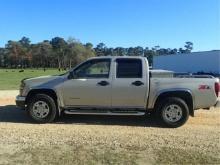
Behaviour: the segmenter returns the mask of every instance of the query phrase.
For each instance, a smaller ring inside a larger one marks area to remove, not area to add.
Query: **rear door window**
[[[142,78],[142,60],[138,59],[117,59],[116,62],[117,62],[116,77],[117,78]]]

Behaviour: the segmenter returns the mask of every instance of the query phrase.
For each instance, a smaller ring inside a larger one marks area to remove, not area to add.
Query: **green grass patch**
[[[137,158],[135,154],[130,154],[126,151],[122,150],[118,151],[116,150],[112,150],[108,148],[101,149],[99,148],[90,148],[83,146],[66,146],[65,144],[61,146],[45,146],[34,148],[30,148],[24,149],[11,155],[9,154],[0,155],[0,157],[5,164],[29,164],[36,165],[40,164],[51,165],[59,165],[63,164],[68,165],[74,165],[72,164],[83,165],[87,164],[90,165],[104,164],[115,165],[119,165],[123,164],[128,165],[134,165],[138,164],[136,162]]]
[[[160,149],[159,149],[157,153],[156,154],[157,158],[156,160],[156,164],[183,164],[181,165],[190,164],[219,164],[220,162],[220,158],[213,155],[205,154],[201,152],[192,150],[186,150],[178,148],[174,148],[164,147]]]
[[[59,73],[58,69],[48,69],[45,71],[42,69],[24,69],[24,72],[20,72],[19,73],[20,69],[0,69],[0,90],[18,90],[20,85],[21,80],[25,78],[38,77],[38,76],[55,75],[64,73],[64,71],[60,71]]]
[[[85,144],[74,144],[74,145],[70,143],[56,144],[51,143],[50,145],[37,145],[33,144],[33,146],[25,147],[18,146],[19,149],[14,152],[11,152],[0,154],[0,164],[10,165],[11,164],[27,164],[36,165],[40,164],[44,165],[58,165],[62,164],[69,165],[75,164],[80,165],[88,164],[89,165],[105,164],[108,165],[128,165],[147,164],[160,165],[176,164],[180,165],[191,164],[220,164],[220,160],[219,155],[208,152],[204,152],[204,149],[199,150],[179,148],[167,147],[162,147],[158,146],[158,149],[152,150],[148,148],[143,149],[133,148],[127,149],[122,147],[116,148],[105,145],[96,145],[92,146]]]
[[[0,163],[9,164],[30,164],[35,165],[39,164],[52,165],[58,165],[63,164],[70,165],[74,164],[81,165],[87,164],[92,165],[100,164],[115,165],[125,165],[148,164],[156,164],[154,165],[163,164],[178,164],[182,165],[189,164],[219,164],[220,158],[211,155],[196,151],[192,150],[186,150],[178,148],[163,147],[156,150],[149,155],[145,150],[141,151],[134,150],[128,150],[121,148],[116,149],[105,147],[103,148],[99,146],[90,147],[82,145],[77,145],[73,146],[64,144],[62,145],[53,145],[37,147],[30,147],[19,151],[12,154],[0,154]],[[151,156],[153,155],[153,162]]]

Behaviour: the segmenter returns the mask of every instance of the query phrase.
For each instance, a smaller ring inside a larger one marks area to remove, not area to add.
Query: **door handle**
[[[97,84],[101,86],[105,86],[109,85],[109,82],[105,81],[101,81],[97,83]]]
[[[139,86],[144,85],[144,83],[140,81],[136,81],[131,83],[133,84],[131,85]]]

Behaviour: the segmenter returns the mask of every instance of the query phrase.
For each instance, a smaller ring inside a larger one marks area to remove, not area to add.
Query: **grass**
[[[19,151],[12,154],[6,154],[0,155],[0,158],[9,160],[6,164],[42,164],[56,165],[63,164],[75,164],[82,165],[87,164],[94,165],[98,164],[119,165],[124,164],[128,165],[145,164],[184,164],[219,164],[220,159],[212,156],[204,154],[194,150],[186,150],[178,148],[164,147],[158,146],[158,149],[154,150],[151,155],[145,150],[132,149],[128,150],[120,148],[116,150],[112,148],[107,147],[103,148],[99,146],[95,146],[92,148],[84,146],[74,146],[63,144],[59,146],[57,145],[43,146],[34,148],[30,147]],[[150,162],[151,156],[154,156],[154,160]]]
[[[102,150],[93,148],[87,148],[84,146],[67,146],[64,144],[65,145],[53,147],[55,146],[43,146],[36,148],[28,148],[18,152],[14,154],[13,155],[13,160],[12,160],[7,163],[18,164],[31,164],[35,165],[40,164],[58,165],[63,164],[68,164],[66,165],[74,164],[83,165],[88,164],[93,165],[100,164],[121,165],[119,164],[133,165],[137,164],[136,159],[137,161],[137,158],[134,153],[132,154],[129,153],[125,151],[115,151],[107,148]],[[11,157],[12,155],[7,155],[7,154],[3,156],[6,157]]]
[[[157,152],[156,164],[218,164],[220,160],[220,158],[214,157],[214,156],[202,153],[200,151],[196,151],[192,149],[190,150],[185,150],[180,148],[162,147]]]
[[[19,73],[20,69],[0,69],[0,90],[18,90],[19,88],[20,83],[22,79],[27,78],[42,76],[49,75],[54,75],[63,73],[63,71],[59,72],[58,69],[47,69],[44,73],[44,70],[42,69],[25,69],[24,72],[20,72]]]

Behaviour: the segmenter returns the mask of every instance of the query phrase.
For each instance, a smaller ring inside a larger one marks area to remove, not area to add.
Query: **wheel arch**
[[[59,108],[59,99],[57,93],[52,89],[48,89],[44,88],[46,89],[33,89],[29,91],[27,96],[26,97],[25,104],[27,104],[30,100],[34,96],[37,94],[45,94],[51,97],[52,97],[55,102],[56,105],[59,112],[59,116],[61,112]]]
[[[182,90],[178,90],[164,91],[159,93],[156,98],[154,104],[154,108],[156,108],[164,98],[172,97],[176,97],[181,99],[185,101],[189,109],[189,112],[191,116],[194,116],[194,98],[191,91],[190,90],[180,89]]]

